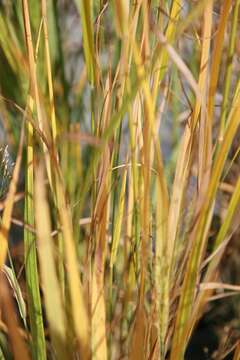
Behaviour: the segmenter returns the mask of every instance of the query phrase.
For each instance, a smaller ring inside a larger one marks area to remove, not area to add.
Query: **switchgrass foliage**
[[[6,149],[1,149],[1,191],[6,193],[2,203],[0,239],[1,292],[0,359],[58,359],[183,359],[194,330],[210,302],[219,294],[223,297],[237,294],[240,286],[221,282],[221,261],[239,226],[240,181],[239,166],[240,85],[239,76],[239,0],[206,1],[156,0],[76,1],[36,0],[6,1],[0,3],[0,103],[1,119],[11,153],[17,153],[9,187],[6,192],[7,167]],[[16,225],[21,226],[20,255],[14,255],[15,245],[9,246],[9,232],[18,205],[15,201],[21,201],[23,209]],[[240,344],[230,343],[217,354],[222,358],[224,351],[232,350],[234,359],[240,359]],[[20,174],[25,186],[23,197],[18,192]]]

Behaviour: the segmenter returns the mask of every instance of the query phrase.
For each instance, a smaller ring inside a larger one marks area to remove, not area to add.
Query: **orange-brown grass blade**
[[[126,182],[127,176],[127,168],[124,169],[124,170],[121,188],[119,202],[116,217],[116,221],[113,235],[111,252],[110,257],[110,271],[113,271],[113,267],[115,263],[120,240],[122,224],[124,211],[125,199]]]
[[[1,311],[6,323],[10,340],[12,347],[13,355],[15,360],[31,360],[25,343],[20,333],[20,329],[18,324],[16,312],[13,301],[5,276],[1,270],[0,272],[0,288],[1,298],[0,302],[1,306]]]
[[[96,248],[94,256],[92,275],[91,313],[92,317],[92,350],[94,359],[107,359],[106,318],[106,311],[104,287],[104,275],[106,256],[108,234],[110,201],[111,157],[110,145],[106,144],[101,155],[98,171],[99,185],[98,183],[97,193],[94,211],[93,234],[92,233]],[[111,97],[112,87],[111,72],[109,71],[104,90],[105,96],[105,102],[103,111],[103,115],[101,123],[100,133],[102,133],[109,124],[111,112]],[[111,298],[110,302],[109,306],[111,306]]]
[[[236,348],[234,352],[234,355],[233,360],[240,360],[240,342],[239,340]]]
[[[110,162],[110,156],[108,148],[106,148],[103,154],[103,160],[100,166],[99,176],[101,180],[98,196],[96,200],[96,204],[97,206],[94,212],[94,218],[96,222],[95,227],[96,254],[95,252],[92,274],[91,302],[92,332],[92,353],[93,359],[99,360],[101,359],[106,360],[107,358],[106,320],[106,312],[104,288],[104,271],[106,256],[107,232],[109,212],[110,197],[109,196],[110,191],[109,188],[110,174],[109,170]]]
[[[144,307],[142,306],[138,306],[136,310],[135,318],[134,319],[133,332],[131,340],[130,347],[129,360],[134,360],[136,359],[141,360],[145,360],[147,357],[147,346],[146,342],[147,336],[147,325],[148,327],[146,311]]]
[[[202,96],[202,104],[204,104],[204,107],[202,107],[200,116],[199,125],[199,137],[198,160],[198,182],[199,190],[203,193],[206,189],[210,175],[211,170],[212,148],[212,123],[208,117],[208,113],[204,110],[207,108],[207,97],[209,70],[210,50],[212,27],[213,6],[213,2],[214,1],[210,0],[206,6],[204,10],[203,22],[202,43],[201,49],[202,49],[200,66],[200,70],[199,85],[201,90]]]
[[[208,96],[208,113],[209,121],[213,123],[213,118],[214,102],[217,85],[219,77],[219,72],[222,55],[224,41],[224,37],[228,18],[230,9],[232,4],[232,0],[224,0],[221,10],[221,16],[220,16],[218,28],[215,40],[214,41],[214,47],[212,57],[212,61],[210,73],[209,95]]]
[[[129,208],[128,220],[131,226],[131,231],[129,228],[129,235],[131,235],[130,239],[134,239],[134,246],[132,243],[132,247],[139,249],[140,239],[140,211],[139,207],[141,190],[140,181],[140,172],[138,166],[137,167],[140,150],[142,147],[143,142],[141,128],[141,117],[142,113],[140,96],[137,96],[129,110],[129,131],[130,135],[131,157],[131,176],[132,180],[133,203],[132,208],[133,213],[131,215],[131,211]],[[140,255],[138,251],[135,251],[133,255],[133,261],[131,261],[129,275],[129,292],[136,288],[136,280],[134,272],[134,268],[135,266],[137,273],[139,269],[139,261]]]
[[[107,148],[103,155],[103,157],[105,164],[102,163],[100,172],[101,180],[101,184],[97,200],[97,207],[93,217],[97,222],[95,232],[96,250],[92,273],[92,285],[91,304],[92,312],[91,310],[92,322],[92,352],[93,359],[107,359],[106,322],[105,293],[104,295],[104,273],[106,250],[109,210],[108,210],[110,201],[109,194],[109,170],[108,166],[110,165],[109,152]]]
[[[67,359],[66,325],[66,321],[62,301],[60,288],[55,265],[53,241],[51,236],[50,213],[46,197],[46,192],[44,182],[44,178],[43,167],[39,167],[36,171],[35,186],[35,197],[36,225],[38,244],[38,249],[43,290],[45,302],[47,318],[49,323],[50,333],[56,355],[58,359]]]

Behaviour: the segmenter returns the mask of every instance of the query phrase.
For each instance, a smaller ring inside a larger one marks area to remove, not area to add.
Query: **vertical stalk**
[[[41,8],[43,20],[44,43],[45,47],[45,54],[47,73],[48,88],[49,96],[50,107],[51,129],[52,141],[53,145],[53,149],[56,150],[56,146],[57,128],[55,108],[54,101],[54,95],[52,79],[51,61],[50,54],[48,29],[47,20],[47,7],[46,0],[41,0]],[[63,297],[65,292],[65,282],[64,259],[64,252],[63,237],[60,231],[57,238],[58,242],[58,250],[59,254],[58,263],[58,273],[62,291]],[[51,164],[51,171],[52,187],[54,195],[55,204],[57,209],[59,208],[59,193],[60,189],[58,188],[56,180],[54,174],[54,164]],[[59,218],[57,219],[58,228],[60,228]],[[58,155],[57,158],[58,161]]]
[[[26,279],[29,304],[30,325],[32,336],[32,345],[33,359],[44,360],[46,359],[46,347],[44,331],[39,283],[35,237],[36,236],[26,228],[24,228],[24,244]],[[43,129],[40,103],[40,99],[38,90],[36,70],[32,40],[28,2],[27,0],[22,0],[22,1],[25,35],[27,45],[30,81],[30,93],[27,104],[27,113],[33,113],[34,105],[36,106],[38,122],[41,130]],[[24,221],[31,226],[34,227],[34,215],[33,192],[34,170],[33,132],[33,125],[27,122],[27,158],[26,177],[25,190]]]
[[[39,284],[39,280],[37,263],[36,244],[36,239],[34,234],[25,227],[24,230],[24,242],[25,264],[26,278],[29,307],[30,325],[32,337],[32,356],[34,360],[46,360],[46,347],[43,322]],[[33,180],[34,174],[33,163],[34,159],[33,144],[33,127],[29,122],[27,125],[27,160],[25,190],[24,222],[33,227],[34,227],[34,215],[33,192]],[[30,99],[30,109],[33,105],[32,99]]]
[[[220,142],[222,141],[224,130],[225,132],[226,118],[229,110],[228,107],[230,89],[232,76],[232,71],[233,59],[235,47],[237,31],[238,19],[240,0],[236,0],[235,3],[233,15],[230,39],[227,57],[227,69],[225,75],[224,82],[225,86],[224,87],[223,100],[221,110],[220,124],[219,141]]]

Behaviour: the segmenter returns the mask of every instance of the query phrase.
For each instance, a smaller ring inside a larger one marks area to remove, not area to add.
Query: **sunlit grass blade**
[[[44,187],[44,175],[42,167],[36,170],[35,191],[36,225],[38,244],[38,249],[41,273],[42,275],[42,284],[45,302],[47,317],[50,329],[50,333],[55,349],[56,354],[59,359],[67,359],[66,327],[66,321],[62,302],[61,293],[56,271],[54,253],[53,240],[51,236],[50,213],[46,198],[46,191]]]
[[[106,330],[106,311],[104,295],[104,289],[102,277],[96,264],[93,266],[92,283],[92,316],[92,359],[97,360],[101,359],[106,360],[107,358],[107,353]]]
[[[211,122],[208,117],[208,113],[204,110],[207,108],[208,82],[209,66],[210,52],[212,25],[213,1],[210,0],[206,6],[204,12],[203,20],[202,45],[201,61],[200,66],[200,70],[199,85],[201,90],[202,96],[202,103],[198,105],[202,105],[199,122],[199,137],[198,160],[198,185],[202,190],[203,193],[207,186],[210,176],[211,171],[212,153],[212,129]]]
[[[75,333],[77,338],[80,351],[80,354],[84,354],[87,359],[90,355],[89,325],[87,309],[87,305],[84,300],[84,295],[79,273],[78,268],[77,254],[75,248],[75,243],[73,237],[71,218],[71,213],[67,203],[66,202],[64,187],[59,173],[57,171],[56,185],[59,190],[59,199],[58,204],[59,220],[61,224],[64,241],[64,251],[67,270],[67,280],[69,289],[71,304],[71,308],[74,324]]]
[[[92,353],[94,359],[107,359],[106,319],[106,309],[104,285],[105,266],[107,247],[107,234],[109,223],[109,210],[111,198],[110,184],[111,174],[111,153],[108,144],[106,144],[99,163],[99,166],[97,175],[99,179],[94,210],[94,216],[95,222],[92,224],[93,228],[92,237],[95,244],[95,249],[92,270],[91,303],[92,327]],[[100,131],[104,131],[109,122],[110,116],[110,104],[111,86],[110,75],[106,82],[106,100]],[[111,302],[109,306],[111,309]]]
[[[157,201],[156,210],[156,234],[155,257],[155,267],[154,272],[155,282],[157,311],[156,326],[157,326],[159,339],[158,340],[159,344],[160,358],[164,359],[166,351],[166,346],[165,341],[168,327],[170,304],[169,294],[171,285],[170,280],[170,269],[171,259],[169,250],[170,248],[167,239],[167,214],[165,210],[167,206],[162,198],[161,186],[157,177],[156,184],[157,189],[156,196],[157,196],[156,203]]]

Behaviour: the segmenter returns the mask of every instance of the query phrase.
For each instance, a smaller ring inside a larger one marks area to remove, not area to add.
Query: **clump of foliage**
[[[17,153],[10,183],[1,207],[2,211],[0,234],[1,297],[0,358],[41,359],[183,359],[196,326],[212,300],[239,293],[239,285],[222,282],[220,264],[239,225],[240,182],[239,163],[240,84],[236,57],[239,53],[238,35],[239,1],[228,0],[218,1],[145,0],[87,1],[25,0],[12,2],[7,0],[0,3],[0,87],[1,91],[0,114],[11,154]],[[16,224],[22,228],[21,254],[16,255],[14,241],[10,247],[9,236],[18,200],[22,205],[22,217]],[[235,359],[240,359],[240,347],[238,342],[219,352],[218,357],[230,349]],[[20,196],[21,181],[24,177],[24,194]]]

